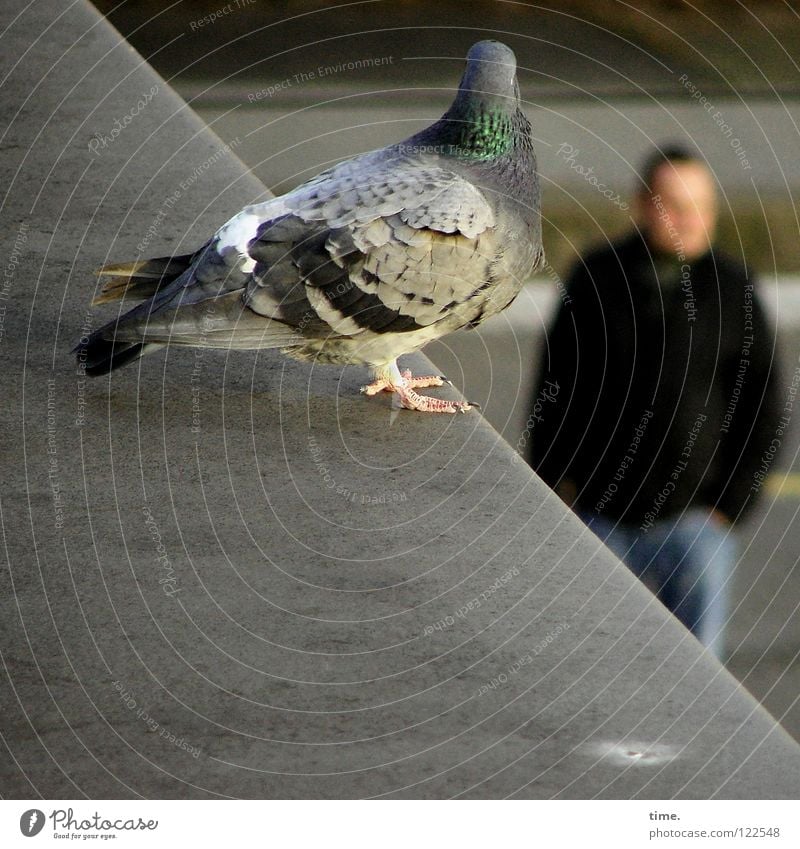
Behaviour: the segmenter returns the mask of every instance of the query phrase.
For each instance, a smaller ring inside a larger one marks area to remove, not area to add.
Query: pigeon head
[[[443,118],[421,134],[419,140],[447,145],[449,154],[462,159],[484,161],[512,155],[518,136],[528,125],[519,108],[519,91],[516,76],[516,59],[512,50],[498,41],[484,40],[473,45],[468,54],[466,67],[455,99]]]
[[[459,88],[458,100],[464,101],[466,105],[480,104],[487,108],[510,112],[515,110],[519,102],[519,92],[516,77],[516,58],[512,50],[502,43],[494,40],[486,40],[475,43],[467,55],[467,64]]]

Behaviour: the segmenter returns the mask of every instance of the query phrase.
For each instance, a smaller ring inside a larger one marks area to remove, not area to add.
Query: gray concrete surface
[[[727,629],[728,668],[759,699],[796,739],[800,740],[800,510],[800,416],[790,415],[790,424],[782,439],[781,452],[754,512],[736,528],[741,554],[733,576],[731,614]],[[559,295],[550,280],[530,284],[511,308],[474,332],[460,332],[427,347],[426,352],[466,395],[482,404],[485,417],[502,433],[511,446],[524,451],[532,435],[527,425],[532,384],[535,378],[544,330]],[[800,287],[793,278],[763,285],[762,297],[778,335],[783,399],[790,399],[800,362]]]
[[[800,747],[565,509],[480,416],[429,417],[392,410],[386,400],[361,398],[357,369],[312,368],[265,354],[207,355],[170,351],[106,379],[84,382],[68,352],[83,328],[101,320],[86,309],[94,287],[91,269],[110,258],[129,259],[152,226],[146,253],[197,244],[213,226],[264,189],[88,5],[43,0],[17,17],[3,7],[3,132],[3,430],[0,725],[0,792],[6,798],[248,797],[793,798],[800,779]],[[141,109],[136,102],[156,85],[157,93]],[[115,118],[128,126],[111,139]]]
[[[474,332],[464,331],[429,346],[426,352],[463,393],[482,404],[485,417],[514,447],[525,442],[529,400],[541,336],[556,301],[559,275],[586,246],[598,243],[629,227],[631,211],[607,200],[586,181],[587,171],[627,204],[640,160],[654,140],[684,138],[702,149],[718,177],[722,196],[721,244],[760,272],[763,299],[781,336],[781,355],[790,381],[800,353],[800,283],[797,276],[775,273],[776,266],[796,264],[797,229],[791,197],[800,187],[797,155],[797,97],[732,99],[716,92],[714,100],[737,135],[729,138],[679,80],[678,65],[669,56],[659,78],[663,87],[658,97],[599,98],[599,102],[538,96],[527,73],[521,76],[527,112],[533,123],[544,184],[545,247],[551,264],[549,273],[530,283],[511,308]],[[354,82],[341,75],[291,85],[255,102],[250,99],[264,84],[253,72],[221,81],[181,74],[176,83],[180,91],[264,181],[280,192],[349,150],[376,147],[424,125],[443,110],[447,91],[364,95]],[[798,564],[800,488],[794,486],[766,492],[760,511],[739,529],[743,553],[735,578],[736,605],[729,628],[730,668],[800,740],[800,570]],[[796,416],[772,484],[797,473],[800,432]],[[615,56],[616,67],[628,78],[652,85],[657,77],[642,79],[630,56]],[[601,49],[584,41],[586,33],[577,27],[572,44],[588,55]],[[747,158],[746,169],[730,144],[738,137]],[[366,86],[383,68],[362,72]],[[595,91],[596,79],[583,83],[587,96]],[[566,72],[558,63],[550,68],[555,77]]]

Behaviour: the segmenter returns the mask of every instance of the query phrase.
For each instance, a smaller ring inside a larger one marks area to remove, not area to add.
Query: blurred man
[[[771,449],[779,419],[775,386],[775,340],[761,308],[750,271],[711,245],[717,218],[715,181],[702,159],[680,148],[654,152],[644,167],[635,205],[639,227],[624,240],[596,251],[577,264],[567,284],[566,296],[545,341],[535,407],[531,464],[598,535],[711,650],[722,657],[728,588],[738,554],[729,528],[751,508],[775,452]]]

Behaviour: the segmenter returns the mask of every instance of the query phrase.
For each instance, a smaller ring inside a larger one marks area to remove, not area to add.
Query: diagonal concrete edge
[[[3,379],[2,580],[0,726],[9,756],[0,760],[0,792],[7,797],[481,797],[787,797],[797,792],[800,748],[575,519],[477,414],[442,418],[393,411],[386,401],[359,396],[360,372],[292,363],[275,354],[197,354],[173,350],[101,380],[86,381],[68,352],[78,336],[113,313],[89,311],[94,269],[105,261],[193,246],[238,207],[265,194],[262,186],[88,4],[43,0],[17,13],[2,9],[3,203],[2,355]]]

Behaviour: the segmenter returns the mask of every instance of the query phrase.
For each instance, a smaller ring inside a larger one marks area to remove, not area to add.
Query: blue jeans
[[[704,508],[689,508],[682,514],[657,521],[645,532],[637,526],[620,524],[594,513],[578,512],[579,516],[592,530],[693,634],[719,658],[724,659],[724,631],[728,615],[729,589],[733,570],[738,558],[738,546],[730,528]]]

